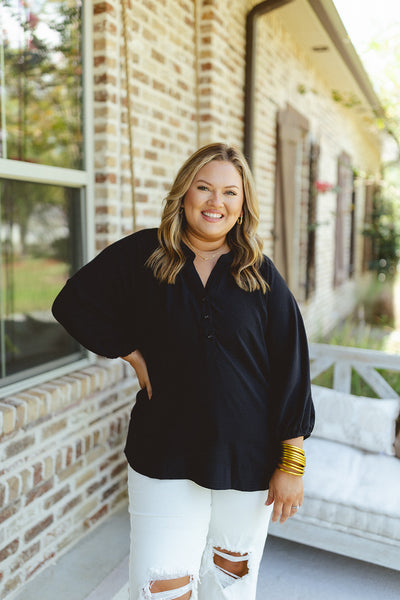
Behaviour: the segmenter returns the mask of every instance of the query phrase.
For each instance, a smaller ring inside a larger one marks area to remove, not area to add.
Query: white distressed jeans
[[[130,576],[130,600],[177,600],[183,597],[195,600],[255,600],[258,572],[273,506],[266,507],[267,491],[244,492],[233,490],[210,490],[187,480],[162,480],[149,478],[138,473],[129,467],[128,473],[129,501],[131,525]],[[190,576],[190,584],[165,592],[152,591],[152,584],[156,581],[180,578]],[[214,563],[215,555],[228,559],[231,565],[239,561],[247,567],[248,572],[241,577],[235,576]],[[241,556],[233,556],[223,551],[237,553]]]

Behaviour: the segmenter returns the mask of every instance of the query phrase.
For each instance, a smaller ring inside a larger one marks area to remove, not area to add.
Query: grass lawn
[[[39,258],[27,258],[14,263],[13,274],[13,282],[5,282],[8,287],[12,286],[12,290],[13,306],[8,306],[7,308],[9,313],[30,313],[34,311],[49,310],[55,297],[63,285],[69,273],[69,265],[64,262],[53,259]],[[7,291],[6,289],[4,301],[7,307],[6,296]]]
[[[388,343],[395,332],[400,330],[400,274],[392,280],[382,283],[377,280],[372,281],[363,297],[360,301],[364,308],[364,318],[360,319],[356,316],[358,313],[348,317],[342,324],[337,325],[332,333],[324,336],[318,336],[312,341],[336,345],[383,351],[387,351]],[[351,381],[351,392],[356,395],[376,397],[375,393],[357,372],[353,370]],[[400,395],[400,372],[378,369],[378,371],[395,391]],[[314,379],[313,383],[331,388],[333,384],[333,368],[329,368]],[[397,351],[389,350],[392,354]]]

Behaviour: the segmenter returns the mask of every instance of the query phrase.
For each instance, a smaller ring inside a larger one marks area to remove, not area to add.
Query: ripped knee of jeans
[[[213,560],[219,581],[223,588],[233,584],[237,580],[241,579],[249,573],[249,554],[247,553],[234,552],[214,546],[213,549]]]
[[[177,576],[168,577],[163,574],[159,579],[156,575],[150,580],[143,590],[143,600],[187,600],[191,599],[194,582],[194,577],[189,575],[188,576],[176,577]]]

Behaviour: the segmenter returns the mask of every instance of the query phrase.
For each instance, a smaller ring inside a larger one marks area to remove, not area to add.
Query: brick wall
[[[123,5],[119,0],[93,2],[95,198],[95,229],[96,251],[131,231],[134,201],[138,228],[157,226],[164,196],[178,167],[198,145],[222,139],[243,146],[244,127],[245,17],[256,0],[126,0],[126,22],[128,57],[128,76],[126,80]],[[133,373],[119,361],[101,361],[87,368],[0,401],[0,598],[5,598],[39,572],[126,501],[125,462],[122,452],[128,421],[137,386]],[[319,179],[336,183],[337,157],[345,148],[360,171],[374,172],[379,161],[376,140],[370,132],[361,130],[355,114],[334,103],[327,85],[295,45],[276,13],[265,16],[259,21],[257,100],[254,172],[259,193],[261,212],[260,232],[265,240],[265,252],[272,253],[275,159],[275,131],[277,111],[289,101],[310,120],[310,136],[321,145]],[[302,306],[309,331],[326,330],[351,309],[355,301],[355,281],[349,281],[339,290],[332,290],[335,193],[319,196],[316,262],[318,286],[313,297]],[[128,101],[131,109],[134,179],[132,184],[128,126]],[[360,228],[363,216],[364,187],[358,186],[357,222]],[[299,93],[299,84],[315,92]],[[358,238],[358,263],[360,267],[361,237]]]
[[[158,226],[162,200],[169,188],[173,174],[197,145],[196,48],[195,5],[191,0],[181,0],[158,2],[144,0],[133,3],[128,15],[129,70],[131,93],[131,108],[133,116],[133,130],[137,227]],[[122,134],[126,138],[126,106],[122,106],[122,116],[124,124]],[[125,77],[122,73],[121,85],[126,89]]]
[[[126,466],[122,451],[133,397],[137,387],[136,381],[121,361],[103,361],[79,371],[0,401],[0,462],[1,466],[0,503],[0,595],[2,599],[54,560],[87,531],[126,502]]]
[[[200,24],[199,64],[200,124],[200,143],[205,144],[210,142],[222,140],[242,146],[244,133],[244,118],[243,114],[244,100],[245,38],[245,30],[246,16],[249,4],[245,2],[224,0],[204,0],[202,4]]]

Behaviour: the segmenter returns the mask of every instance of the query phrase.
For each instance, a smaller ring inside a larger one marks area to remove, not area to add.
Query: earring
[[[243,214],[241,214],[237,220],[237,223],[240,225],[242,225],[243,221]]]
[[[184,209],[183,205],[181,205],[179,210],[179,214],[182,215],[184,211]]]

